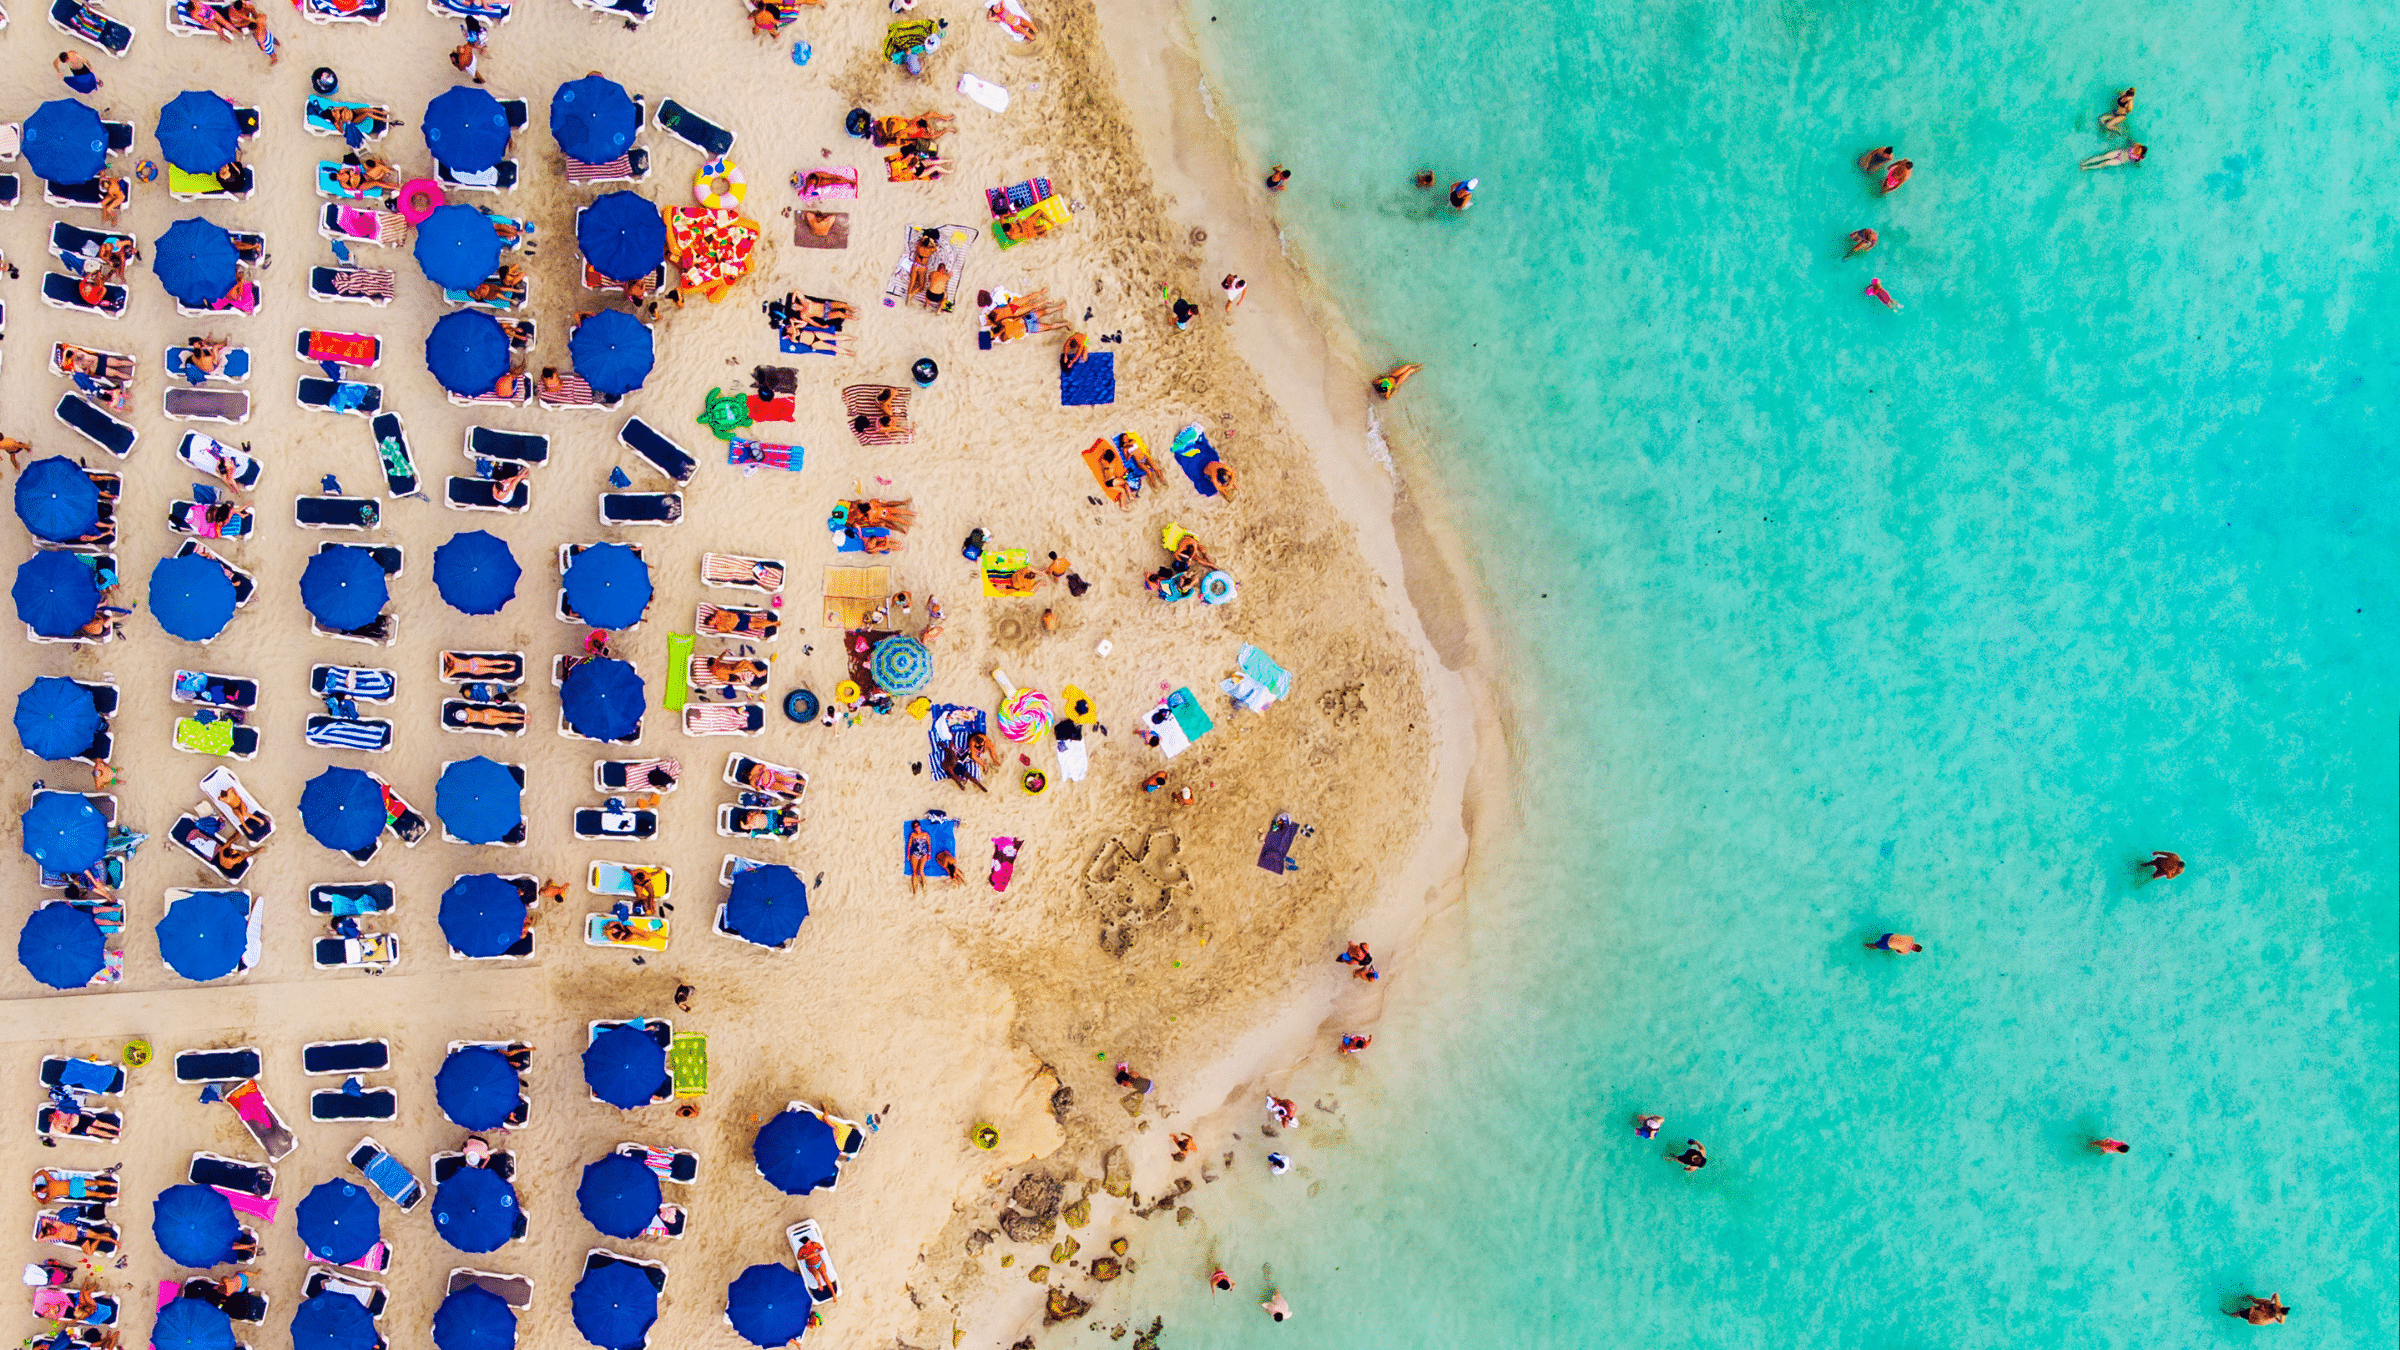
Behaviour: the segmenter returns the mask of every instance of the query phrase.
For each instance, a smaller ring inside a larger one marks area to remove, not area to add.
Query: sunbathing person
[[[487,656],[444,652],[442,656],[442,674],[444,679],[509,677],[521,672],[522,659],[512,656]]]
[[[527,715],[521,706],[486,705],[462,707],[455,716],[461,726],[501,729],[522,729],[527,724]]]
[[[943,850],[934,854],[934,865],[955,884],[963,883],[963,874],[953,854],[949,851]]]
[[[805,783],[800,775],[750,760],[745,768],[737,773],[737,780],[746,786],[760,791],[793,796],[805,788]]]
[[[118,1200],[120,1189],[116,1175],[117,1167],[113,1166],[106,1171],[94,1176],[77,1178],[67,1176],[48,1168],[37,1170],[32,1174],[31,1187],[33,1198],[40,1204],[75,1201],[104,1205]]]
[[[999,754],[994,745],[985,733],[978,731],[967,736],[965,750],[972,758],[986,767],[995,771],[999,769],[1001,762]]]
[[[206,376],[222,370],[226,353],[232,344],[225,340],[193,336],[186,341],[185,365],[192,374]]]
[[[511,264],[503,266],[500,272],[467,291],[467,297],[471,300],[489,302],[501,300],[505,296],[515,296],[515,301],[521,301],[525,271],[520,265]]]
[[[254,855],[260,851],[260,846],[253,846],[236,839],[224,839],[218,841],[209,859],[210,865],[221,873],[230,875],[247,864]]]
[[[886,156],[888,182],[932,181],[940,179],[953,162],[923,151],[916,153],[897,151]]]
[[[37,1215],[34,1237],[36,1241],[78,1249],[89,1255],[113,1255],[119,1246],[115,1236],[107,1230],[86,1226],[45,1213]]]
[[[54,364],[61,374],[86,376],[113,381],[129,381],[134,378],[135,364],[131,358],[113,354],[106,354],[71,344],[61,343],[56,350]]]
[[[846,302],[822,300],[794,293],[786,297],[786,309],[792,317],[811,323],[826,324],[842,322],[856,317],[855,309]]]
[[[1060,359],[1062,373],[1070,371],[1088,354],[1089,344],[1085,335],[1080,332],[1070,332],[1062,349]]]
[[[783,341],[799,352],[814,354],[848,355],[852,349],[848,334],[808,327],[795,322],[786,326],[783,332]]]
[[[718,685],[746,684],[755,687],[766,684],[770,669],[769,664],[762,660],[729,657],[721,654],[704,658],[707,678],[703,683]]]
[[[909,275],[906,290],[911,297],[922,294],[928,281],[932,262],[941,242],[938,229],[921,229],[911,246]]]
[[[828,237],[841,218],[838,214],[811,209],[802,211],[800,218],[802,225],[814,237]]]
[[[929,142],[954,130],[952,115],[929,111],[913,117],[887,116],[876,119],[875,130],[878,144],[890,145],[911,142]]]
[[[939,751],[940,767],[943,775],[963,792],[970,785],[988,793],[989,789],[981,780],[978,769],[971,757],[955,747],[945,745]]]
[[[1238,483],[1238,478],[1231,466],[1220,459],[1207,465],[1202,474],[1217,490],[1219,494],[1229,500],[1233,499]]]
[[[932,840],[921,821],[910,821],[905,845],[906,865],[912,892],[921,892],[925,878],[925,870],[932,857]]]
[[[798,808],[788,807],[771,810],[753,807],[734,807],[728,822],[730,827],[738,832],[751,835],[781,835],[796,831],[799,821]]]

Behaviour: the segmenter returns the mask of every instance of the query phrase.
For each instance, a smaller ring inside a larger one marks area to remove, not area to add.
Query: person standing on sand
[[[1867,948],[1883,950],[1897,954],[1916,954],[1923,950],[1922,945],[1910,935],[1899,933],[1885,933],[1877,939],[1865,944]]]
[[[1225,305],[1228,315],[1241,302],[1246,291],[1246,281],[1235,274],[1228,273],[1220,283],[1226,297]]]
[[[1271,192],[1282,192],[1291,175],[1290,171],[1279,163],[1272,166],[1265,180],[1265,185]]]
[[[2151,859],[2136,863],[2137,868],[2150,868],[2150,880],[2169,879],[2180,876],[2185,869],[2185,863],[2176,853],[2165,851],[2155,851]]]
[[[0,436],[0,451],[7,454],[11,471],[21,471],[20,457],[33,449],[31,444],[9,437]]]
[[[1878,232],[1871,228],[1862,228],[1852,232],[1849,236],[1850,249],[1846,257],[1854,257],[1875,247],[1879,241]]]
[[[96,75],[86,59],[72,51],[62,51],[53,62],[54,69],[68,88],[76,94],[87,95],[97,91],[103,83]]]
[[[1273,1320],[1280,1323],[1287,1320],[1292,1314],[1292,1310],[1279,1290],[1271,1291],[1271,1297],[1261,1305]]]

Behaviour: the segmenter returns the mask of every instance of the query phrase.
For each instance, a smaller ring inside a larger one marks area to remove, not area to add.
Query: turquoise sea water
[[[2351,0],[2234,0],[2224,5],[1446,4],[1197,0],[1212,92],[1256,155],[1296,169],[1281,218],[1377,356],[1429,363],[1390,414],[1425,451],[1468,536],[1499,626],[1523,835],[1487,840],[1469,896],[1462,963],[1393,973],[1413,986],[1367,1058],[1306,1089],[1341,1106],[1290,1143],[1300,1174],[1270,1180],[1253,1153],[1202,1198],[1206,1224],[1157,1240],[1119,1313],[1165,1311],[1172,1345],[2248,1346],[2254,1337],[2386,1350],[2400,1337],[2395,860],[2400,508],[2391,445],[2400,290],[2387,266],[2397,47],[2385,7]],[[2147,165],[2087,175],[2097,116],[2130,83]],[[1638,1109],[1710,1144],[1713,1165],[1688,1178],[1629,1132]],[[1888,141],[1918,162],[1914,182],[1879,199],[1851,159]],[[2218,1311],[2251,1290],[2297,1306],[2291,1327],[2259,1332]],[[1464,217],[1408,185],[1418,167],[1483,183]],[[2191,860],[2179,881],[2138,885],[2133,861],[2160,847]],[[1916,933],[1931,950],[1905,961],[1861,948],[1887,928]],[[1276,1328],[1255,1304],[1279,1284],[1303,1322]],[[1201,1289],[1212,1255],[1243,1281],[1238,1299]],[[1843,236],[1866,224],[1883,245],[1845,263]],[[1859,294],[1874,275],[1906,306],[1895,316]],[[2123,1159],[2081,1147],[2101,1133],[2135,1142]]]

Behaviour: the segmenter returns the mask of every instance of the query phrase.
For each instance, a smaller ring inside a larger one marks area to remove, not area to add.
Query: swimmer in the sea
[[[2150,869],[2151,880],[2169,879],[2182,875],[2186,864],[2176,853],[2165,851],[2156,851],[2151,858],[2137,863],[2137,867]]]
[[[1423,368],[1421,363],[1405,363],[1378,377],[1373,382],[1373,386],[1381,397],[1388,400],[1402,384]]]
[[[1864,289],[1865,294],[1875,298],[1893,312],[1900,312],[1901,306],[1884,287],[1879,278],[1871,280]]]
[[[2097,154],[2082,161],[2081,166],[2086,171],[2103,168],[2133,165],[2147,158],[2147,146],[2141,143],[2135,143],[2130,146]]]
[[[2136,92],[2134,88],[2128,87],[2118,95],[2112,111],[2098,118],[2099,128],[2111,134],[2124,134],[2125,124],[2134,105]]]
[[[1888,145],[1874,149],[1859,157],[1858,164],[1861,171],[1870,174],[1878,173],[1894,161],[1896,148]]]
[[[1899,954],[1914,954],[1923,951],[1922,945],[1910,935],[1898,933],[1885,933],[1877,939],[1865,944],[1868,948],[1883,950]]]
[[[1846,256],[1854,256],[1874,248],[1879,241],[1879,234],[1873,228],[1862,228],[1852,232],[1849,236],[1850,249]]]
[[[1471,206],[1473,192],[1479,185],[1479,179],[1471,178],[1454,182],[1449,191],[1448,198],[1450,206],[1455,210],[1463,211]]]
[[[1913,160],[1902,159],[1892,164],[1884,174],[1881,184],[1881,191],[1886,194],[1896,191],[1913,173]]]

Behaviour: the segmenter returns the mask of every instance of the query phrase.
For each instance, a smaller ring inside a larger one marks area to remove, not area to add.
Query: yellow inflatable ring
[[[746,196],[747,182],[744,172],[728,158],[720,157],[705,162],[695,179],[694,188],[696,199],[701,206],[712,209],[734,208],[740,206]]]
[[[836,702],[851,703],[859,701],[864,693],[856,682],[845,679],[838,684],[835,691]]]

